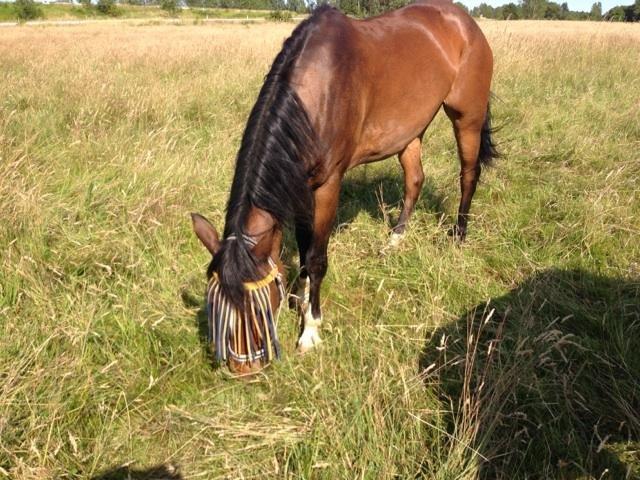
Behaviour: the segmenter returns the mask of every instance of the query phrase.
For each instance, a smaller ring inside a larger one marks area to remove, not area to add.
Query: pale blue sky
[[[571,11],[590,11],[593,4],[596,0],[553,0],[560,4],[566,1]],[[518,4],[518,0],[459,0],[468,7],[473,8],[483,2],[495,7],[511,2]],[[618,5],[629,5],[634,3],[634,0],[600,0],[602,4],[602,9],[603,13],[607,11],[611,8]]]

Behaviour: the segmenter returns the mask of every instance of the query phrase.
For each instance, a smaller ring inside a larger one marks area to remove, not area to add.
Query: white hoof
[[[380,254],[384,256],[390,253],[398,248],[401,244],[405,236],[405,234],[392,233],[389,238],[388,243],[380,250]]]
[[[397,248],[402,242],[405,236],[404,232],[403,234],[397,233],[392,233],[389,239],[388,246],[391,248]]]
[[[297,351],[301,354],[304,354],[318,346],[323,342],[319,335],[318,327],[306,326],[304,330],[298,341]]]

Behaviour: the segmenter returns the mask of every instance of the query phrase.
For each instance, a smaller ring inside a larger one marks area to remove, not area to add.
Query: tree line
[[[603,14],[601,1],[595,2],[589,12],[573,11],[569,9],[567,2],[559,3],[546,0],[517,0],[517,3],[510,2],[498,7],[493,7],[484,2],[470,10],[460,2],[455,3],[468,12],[473,16],[495,19],[515,20],[520,19],[602,20],[619,21],[640,21],[640,0],[635,0],[634,4],[627,6],[617,6]],[[227,8],[269,10],[286,10],[303,13],[310,11],[319,3],[324,3],[317,0],[306,1],[302,0],[179,0],[190,7],[211,8]],[[353,16],[362,17],[374,15],[412,3],[412,0],[330,0],[329,3],[337,7],[345,13]],[[141,4],[156,3],[162,0],[124,0],[128,3]]]
[[[634,4],[627,6],[616,6],[603,14],[601,2],[594,2],[589,12],[577,11],[570,10],[566,1],[560,4],[552,1],[544,0],[522,0],[518,4],[511,2],[498,7],[493,7],[485,3],[473,8],[469,13],[476,17],[511,20],[524,19],[578,20],[587,20],[598,21],[602,20],[615,21],[640,21],[640,0],[635,0]],[[457,4],[469,12],[463,4]]]

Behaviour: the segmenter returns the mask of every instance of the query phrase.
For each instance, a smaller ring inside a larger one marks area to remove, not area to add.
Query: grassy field
[[[161,19],[165,18],[185,21],[207,19],[244,19],[249,20],[264,19],[270,16],[270,11],[262,10],[207,8],[186,9],[178,11],[175,15],[165,11],[156,5],[142,6],[123,4],[117,4],[116,9],[118,19]],[[104,20],[115,18],[100,13],[96,8],[89,9],[82,6],[67,4],[41,4],[39,6],[44,17],[38,20],[49,20],[54,21],[100,19]],[[0,2],[0,22],[15,22],[17,18],[14,3]]]
[[[394,159],[352,171],[345,182],[338,218],[330,246],[330,269],[324,285],[324,345],[304,358],[294,355],[297,325],[294,313],[283,309],[278,326],[285,356],[252,384],[229,379],[224,370],[212,368],[205,344],[202,305],[208,256],[191,232],[189,212],[200,211],[221,227],[236,151],[248,114],[268,67],[292,25],[106,26],[0,28],[0,308],[0,479],[102,479],[147,478],[188,479],[231,478],[640,479],[640,134],[640,26],[598,23],[482,22],[496,57],[493,107],[503,159],[484,174],[475,199],[468,240],[461,249],[446,238],[458,202],[458,167],[450,124],[442,114],[429,129],[422,158],[427,181],[407,239],[394,255],[380,256],[392,221],[398,214],[402,188],[399,163]],[[294,257],[290,240],[283,255]]]

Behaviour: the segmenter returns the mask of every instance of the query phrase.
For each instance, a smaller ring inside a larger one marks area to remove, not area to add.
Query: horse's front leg
[[[313,234],[312,227],[296,224],[295,228],[296,242],[298,247],[299,255],[300,274],[295,286],[295,294],[290,297],[289,308],[296,309],[300,312],[304,311],[309,302],[309,279],[306,265],[308,252],[313,240]]]
[[[307,251],[304,269],[305,267],[307,279],[302,281],[304,289],[300,297],[302,301],[302,333],[298,341],[298,352],[304,353],[318,345],[321,341],[319,330],[322,323],[322,314],[320,304],[320,287],[328,267],[327,252],[328,242],[336,213],[340,187],[340,178],[336,176],[315,191],[315,205],[313,231],[310,245]]]

